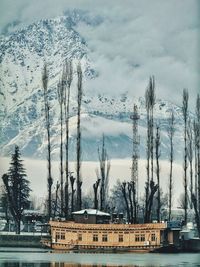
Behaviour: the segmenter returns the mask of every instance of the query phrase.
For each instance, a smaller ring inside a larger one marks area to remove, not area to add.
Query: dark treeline
[[[169,167],[168,192],[164,196],[161,186],[162,179],[160,165],[162,139],[161,134],[162,129],[160,123],[154,119],[154,111],[156,102],[155,81],[154,77],[150,77],[145,94],[146,120],[147,129],[146,136],[146,178],[144,192],[139,192],[138,181],[140,177],[138,170],[139,148],[139,139],[138,126],[139,116],[137,106],[134,105],[133,113],[131,117],[133,122],[133,133],[132,140],[133,148],[131,177],[125,177],[123,182],[117,181],[116,185],[109,191],[109,181],[111,165],[106,147],[107,140],[105,136],[102,137],[101,146],[97,148],[99,160],[99,169],[96,170],[96,181],[91,186],[92,195],[86,196],[82,190],[84,179],[81,173],[81,153],[82,149],[81,144],[81,108],[83,92],[83,75],[80,62],[74,69],[75,63],[70,61],[64,63],[57,89],[59,111],[60,133],[60,162],[59,166],[60,176],[59,178],[52,177],[52,146],[51,142],[52,132],[52,128],[50,98],[50,90],[48,86],[49,75],[48,70],[48,65],[45,63],[42,75],[42,83],[44,95],[44,113],[47,144],[47,157],[48,167],[47,184],[48,194],[46,202],[46,210],[47,218],[62,217],[66,219],[72,219],[72,212],[85,208],[93,208],[112,213],[123,213],[128,223],[137,223],[141,222],[148,223],[154,220],[160,221],[164,219],[172,220],[172,209],[174,197],[174,190],[173,186],[174,178],[173,172],[174,156],[175,112],[172,109],[169,113],[167,130],[169,145]],[[188,104],[189,96],[188,91],[184,88],[182,98],[182,114],[184,123],[183,136],[184,143],[183,152],[183,177],[176,177],[183,185],[183,195],[182,206],[184,210],[184,222],[186,225],[188,218],[188,209],[193,207],[197,226],[200,230],[200,97],[198,94],[196,102],[195,115],[193,119],[190,117]],[[16,231],[20,232],[19,226],[22,216],[21,212],[28,206],[30,189],[20,157],[19,148],[16,146],[11,162],[11,166],[7,173],[2,176],[4,185],[2,199],[5,209],[10,212],[16,223]],[[70,109],[70,95],[73,80],[77,81],[74,86],[77,90],[77,124],[76,147],[76,170],[73,174],[69,167],[69,131]],[[167,207],[167,213],[163,215],[162,210]]]

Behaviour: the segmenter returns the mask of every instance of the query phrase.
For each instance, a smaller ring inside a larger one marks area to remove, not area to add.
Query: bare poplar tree
[[[187,154],[190,167],[190,208],[192,208],[192,202],[193,186],[193,129],[192,124],[190,119],[188,120],[187,135],[188,141]]]
[[[128,184],[128,196],[130,204],[130,222],[133,223],[134,219],[133,211],[133,207],[132,194],[132,185],[130,181]]]
[[[154,183],[156,182],[152,181],[154,180],[150,180],[150,192],[148,202],[147,218],[147,221],[145,222],[150,222],[151,220],[152,205],[153,205],[154,196],[158,189],[158,185]]]
[[[78,96],[77,103],[78,101],[77,119],[77,165],[76,169],[77,173],[77,193],[76,191],[77,197],[77,210],[80,210],[82,205],[82,193],[81,189],[82,185],[81,176],[81,137],[80,118],[81,111],[82,93],[83,95],[82,86],[82,71],[80,63],[79,63],[77,67],[77,71],[78,81],[77,86],[78,92]]]
[[[51,145],[50,126],[50,107],[48,97],[48,76],[46,63],[45,62],[42,76],[42,82],[44,94],[44,100],[45,118],[45,125],[47,133],[48,151],[47,155],[48,167],[48,176],[47,180],[48,188],[48,219],[52,218],[51,217],[51,204],[52,186],[53,182],[51,170]]]
[[[74,197],[76,189],[75,191],[74,187],[75,179],[72,175],[70,175],[69,179],[70,177],[71,189],[71,215],[74,210]]]
[[[196,143],[195,145],[197,153],[197,161],[195,165],[197,165],[197,197],[198,203],[199,215],[200,217],[200,96],[198,93],[196,104]]]
[[[196,104],[196,116],[194,124],[194,134],[195,154],[195,177],[196,181],[195,182],[195,191],[192,195],[192,202],[194,207],[196,224],[197,224],[198,235],[200,238],[200,97],[198,94]]]
[[[154,115],[155,95],[155,84],[154,77],[150,77],[149,84],[147,89],[145,93],[145,97],[147,116],[147,168],[147,179],[145,187],[145,216],[144,221],[147,222],[147,217],[149,217],[148,212],[150,212],[149,209],[152,205],[149,205],[148,201],[150,200],[149,196],[150,186],[150,180],[153,181],[153,175],[154,169],[153,165],[154,155]]]
[[[64,92],[64,109],[65,123],[66,133],[65,131],[66,136],[65,151],[66,163],[66,167],[65,171],[66,175],[65,188],[65,218],[68,219],[69,215],[69,116],[70,100],[70,96],[71,86],[73,78],[73,66],[71,61],[67,61],[65,66],[64,67],[64,72],[63,70],[64,78],[63,80],[66,82],[66,86]]]
[[[147,180],[145,184],[145,215],[144,221],[147,222],[148,203],[149,196],[149,192],[150,176],[150,109],[149,96],[149,92],[148,87],[145,93],[145,100],[147,116],[147,141],[146,148],[147,164],[146,168],[147,172]]]
[[[64,181],[63,176],[64,172],[63,163],[63,113],[64,95],[64,81],[62,78],[61,82],[60,80],[57,87],[58,99],[58,100],[60,108],[60,185],[61,203],[61,212],[60,216],[63,217],[64,207],[64,194],[63,187]]]
[[[58,194],[60,185],[58,181],[57,180],[56,187],[55,197],[54,212],[54,219],[58,210]]]
[[[106,209],[107,199],[108,195],[109,177],[110,169],[111,165],[109,160],[105,146],[105,138],[103,134],[102,142],[102,146],[101,153],[99,149],[98,150],[99,159],[100,169],[100,174],[99,176],[101,180],[100,189],[100,210],[105,211]]]
[[[129,199],[130,206],[129,208],[130,222],[135,224],[136,223],[138,222],[138,213],[137,215],[138,209],[138,205],[136,189],[136,182],[132,180],[133,181],[131,181],[127,183],[128,195],[127,202]],[[125,191],[126,193],[126,190]]]
[[[185,88],[183,91],[182,114],[183,114],[184,126],[184,162],[183,166],[184,170],[184,210],[185,212],[184,217],[185,225],[187,222],[187,216],[188,200],[187,187],[188,189],[187,174],[188,163],[187,160],[187,134],[188,116],[188,101],[189,97],[188,92]]]
[[[127,197],[127,193],[126,188],[127,183],[125,182],[124,181],[121,185],[121,188],[125,203],[126,207],[127,215],[127,221],[130,222],[130,212],[129,205]]]
[[[170,151],[169,156],[170,166],[169,183],[169,208],[168,219],[170,222],[171,218],[171,214],[172,204],[173,198],[172,200],[173,184],[173,170],[174,152],[174,146],[173,141],[175,129],[174,124],[175,119],[174,117],[174,113],[172,110],[169,118],[168,121],[168,128],[167,130],[170,143]]]
[[[150,114],[150,144],[151,162],[151,180],[153,180],[154,166],[153,167],[154,157],[154,114],[155,96],[155,83],[154,76],[152,76],[151,78],[150,76],[149,89],[149,96]]]
[[[160,213],[161,207],[160,190],[160,167],[159,160],[161,155],[160,148],[160,143],[161,145],[160,138],[160,127],[158,124],[156,127],[156,137],[155,141],[156,161],[156,168],[157,184],[158,188],[157,193],[157,221],[160,222]]]
[[[96,182],[93,184],[94,196],[94,209],[98,209],[98,190],[100,183],[101,179],[97,178]]]
[[[194,184],[194,194],[196,198],[197,200],[198,198],[198,154],[197,147],[198,141],[198,137],[197,133],[198,133],[197,129],[198,129],[196,122],[196,121],[195,119],[193,124],[194,140],[194,159],[195,163],[194,170],[195,174],[194,172],[195,179]]]
[[[134,213],[133,211],[134,218],[133,223],[137,223],[138,221],[138,203],[136,189],[136,185],[135,181],[131,181],[131,185],[133,198],[133,205]]]

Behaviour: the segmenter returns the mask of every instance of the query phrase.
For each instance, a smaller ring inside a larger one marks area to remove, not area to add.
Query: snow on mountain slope
[[[84,80],[94,79],[99,74],[92,68],[92,64],[88,57],[88,49],[87,44],[82,36],[77,32],[75,27],[79,22],[93,25],[94,27],[102,22],[102,18],[92,18],[87,16],[87,14],[79,11],[75,11],[58,18],[46,20],[42,20],[12,34],[1,37],[0,42],[0,100],[2,104],[0,107],[1,131],[0,149],[3,156],[8,156],[13,149],[14,144],[19,145],[24,156],[39,158],[46,158],[46,132],[44,126],[44,112],[43,93],[41,83],[41,74],[43,66],[44,60],[48,63],[50,100],[51,111],[52,137],[53,155],[56,160],[59,156],[59,108],[57,98],[57,91],[56,86],[61,74],[63,64],[66,59],[72,59],[74,66],[74,80],[72,86],[70,105],[70,160],[75,159],[76,132],[76,75],[75,70],[77,61],[81,61],[84,74]],[[131,135],[132,131],[130,117],[134,103],[138,105],[140,117],[139,126],[140,142],[141,140],[140,151],[141,157],[145,157],[145,145],[146,127],[145,102],[143,98],[136,99],[132,99],[127,93],[117,96],[99,94],[95,96],[95,87],[93,93],[88,93],[85,87],[82,105],[81,128],[82,126],[82,158],[85,160],[98,159],[97,150],[101,142],[102,135],[105,134],[106,138],[106,144],[109,156],[116,158],[126,158],[131,156]],[[155,109],[155,121],[161,125],[162,131],[162,157],[167,159],[169,142],[166,131],[168,114],[172,108],[175,111],[177,132],[176,130],[175,141],[177,158],[181,158],[182,148],[179,143],[182,138],[182,117],[180,108],[166,101],[158,100]]]

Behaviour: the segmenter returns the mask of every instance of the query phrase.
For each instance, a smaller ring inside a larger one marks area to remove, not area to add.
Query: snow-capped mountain
[[[57,84],[61,74],[63,63],[68,59],[72,59],[74,67],[74,81],[72,85],[72,90],[70,104],[70,159],[75,159],[76,131],[76,73],[75,71],[77,62],[81,61],[85,80],[95,79],[98,74],[93,67],[88,55],[88,48],[85,39],[76,30],[77,23],[84,23],[93,25],[94,27],[102,22],[102,18],[98,17],[91,18],[86,12],[74,11],[54,19],[42,20],[12,34],[6,34],[1,36],[0,43],[0,102],[1,134],[0,147],[1,155],[8,156],[13,149],[14,144],[18,144],[24,157],[46,158],[46,131],[44,125],[44,111],[43,94],[41,80],[41,74],[45,60],[48,66],[49,80],[50,109],[52,128],[51,127],[52,136],[53,154],[55,159],[59,157],[60,128],[59,121],[59,107],[57,97]],[[101,94],[87,94],[87,90],[84,90],[84,94],[82,105],[81,125],[82,129],[82,158],[85,160],[93,160],[98,158],[97,150],[101,143],[102,135],[106,135],[106,145],[108,153],[111,158],[127,158],[131,156],[131,147],[132,129],[130,117],[133,107],[133,103],[138,105],[140,117],[139,123],[140,147],[140,151],[141,157],[145,157],[146,116],[145,111],[145,102],[143,98],[139,98],[132,99],[127,93],[117,96]],[[181,157],[182,149],[179,142],[182,138],[182,117],[180,108],[166,101],[158,100],[155,107],[155,121],[161,125],[162,131],[162,155],[165,159],[168,154],[167,120],[171,109],[174,109],[176,118],[176,133],[175,137],[176,153],[177,158]]]

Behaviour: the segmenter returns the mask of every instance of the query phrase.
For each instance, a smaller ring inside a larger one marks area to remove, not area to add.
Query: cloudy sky
[[[80,23],[76,29],[87,41],[89,49],[89,55],[93,63],[94,68],[98,71],[99,77],[87,84],[88,89],[101,91],[116,93],[129,91],[132,95],[143,96],[150,75],[155,75],[157,96],[160,98],[164,98],[180,104],[181,102],[181,95],[183,88],[188,88],[190,96],[191,105],[194,104],[196,95],[200,87],[199,69],[200,63],[200,57],[198,51],[199,44],[200,14],[200,1],[196,0],[150,0],[56,0],[1,0],[0,5],[0,30],[2,33],[7,25],[15,21],[19,22],[18,27],[22,27],[43,18],[51,18],[62,15],[67,9],[79,8],[88,11],[89,16],[101,16],[102,22],[97,26],[93,26]]]

